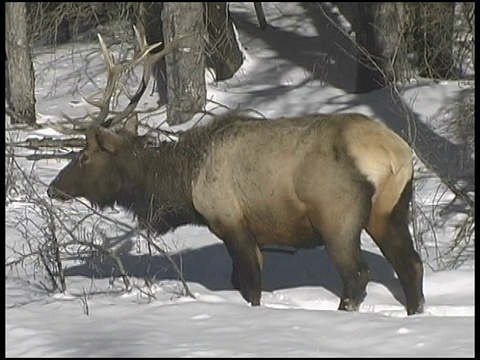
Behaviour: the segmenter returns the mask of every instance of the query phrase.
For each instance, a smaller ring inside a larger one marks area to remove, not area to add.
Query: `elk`
[[[179,134],[178,142],[164,141],[154,146],[148,144],[137,133],[138,122],[135,116],[128,117],[122,129],[116,130],[94,123],[86,133],[86,146],[53,180],[47,191],[49,197],[60,200],[83,197],[100,208],[117,205],[131,211],[141,224],[147,225],[162,234],[186,224],[204,225],[225,244],[232,261],[232,284],[252,306],[260,305],[262,286],[263,247],[270,244],[294,247],[325,246],[344,283],[338,310],[356,311],[364,298],[369,277],[368,266],[361,253],[360,238],[362,230],[366,231],[378,246],[397,274],[406,299],[406,310],[408,315],[424,312],[423,263],[414,247],[409,230],[409,203],[411,199],[413,179],[412,150],[404,140],[382,123],[361,114],[312,114],[290,118],[256,119],[233,112],[216,119],[204,126],[194,127]]]

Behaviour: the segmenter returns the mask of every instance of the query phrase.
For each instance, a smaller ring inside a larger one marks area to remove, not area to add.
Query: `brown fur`
[[[143,224],[147,224],[162,233],[184,224],[204,224],[225,243],[233,262],[232,282],[247,301],[259,306],[261,294],[262,249],[264,245],[273,244],[299,247],[325,245],[344,282],[344,292],[339,309],[356,310],[362,301],[368,279],[368,268],[360,252],[360,234],[363,229],[367,230],[397,272],[406,296],[408,314],[421,312],[424,300],[422,290],[423,266],[413,246],[407,222],[413,171],[411,150],[401,138],[385,126],[359,114],[317,115],[271,120],[257,120],[231,113],[214,121],[209,125],[184,132],[176,143],[163,143],[154,148],[148,146],[137,136],[126,130],[116,133],[95,127],[87,136],[87,145],[80,156],[60,172],[49,188],[49,196],[62,198],[62,193],[72,197],[82,196],[100,206],[117,204],[131,210]],[[80,167],[80,163],[86,155],[91,159]],[[127,129],[136,128],[128,124]]]

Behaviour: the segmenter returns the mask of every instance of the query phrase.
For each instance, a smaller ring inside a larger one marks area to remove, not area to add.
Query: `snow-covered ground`
[[[474,352],[474,261],[470,260],[453,269],[442,269],[439,256],[450,244],[454,235],[452,225],[462,214],[450,213],[444,222],[429,223],[425,221],[433,209],[454,198],[422,164],[418,162],[415,197],[417,233],[422,235],[421,253],[425,263],[424,290],[427,310],[422,315],[406,316],[403,295],[395,274],[367,234],[362,234],[362,250],[372,272],[366,299],[356,313],[336,311],[342,286],[338,275],[325,250],[319,249],[266,253],[263,275],[264,281],[261,307],[250,307],[230,284],[231,263],[223,243],[205,228],[186,226],[159,239],[182,270],[186,282],[195,299],[182,295],[182,284],[166,257],[156,253],[149,257],[145,241],[122,225],[99,221],[97,215],[86,219],[82,227],[87,238],[92,228],[103,227],[105,236],[122,261],[133,285],[132,291],[126,293],[121,279],[111,280],[111,263],[98,265],[95,272],[86,260],[65,259],[67,292],[47,292],[48,278],[40,265],[27,258],[24,263],[6,268],[6,356],[57,357],[228,357],[365,356],[392,357],[411,356],[472,357]],[[258,28],[252,3],[232,3],[231,9],[239,25],[238,34],[244,48],[245,62],[232,80],[215,83],[207,73],[209,107],[211,111],[221,110],[216,102],[232,108],[253,109],[268,117],[297,115],[306,113],[356,111],[371,115],[397,129],[402,129],[400,108],[389,89],[359,95],[347,93],[354,84],[355,76],[352,61],[331,40],[335,31],[317,18],[305,17],[306,10],[300,3],[263,3],[267,20],[273,27],[261,32]],[[37,76],[36,97],[40,123],[55,121],[62,112],[77,117],[86,111],[85,104],[74,88],[88,95],[105,85],[102,61],[95,43],[76,45],[76,54],[65,44],[55,51],[39,51],[35,60]],[[443,138],[444,110],[461,90],[460,83],[422,81],[401,89],[399,97],[414,115],[421,129]],[[6,263],[32,251],[26,245],[45,243],[43,227],[45,219],[35,203],[21,193],[11,193],[6,204]],[[45,188],[67,161],[41,160],[34,162],[18,157],[17,162],[29,175],[30,183],[38,192],[37,198],[50,203]],[[7,132],[6,141],[16,141],[30,137],[59,136],[54,130],[43,129],[34,131]],[[92,211],[78,202],[53,204],[70,216],[82,217]],[[103,213],[134,227],[135,223],[130,215],[116,209]],[[142,120],[155,125],[164,120],[164,113]],[[17,181],[17,188],[30,189],[26,179]],[[156,99],[145,94],[143,101],[154,104]],[[148,265],[151,282],[146,284],[145,275]],[[25,240],[25,231],[34,237]]]

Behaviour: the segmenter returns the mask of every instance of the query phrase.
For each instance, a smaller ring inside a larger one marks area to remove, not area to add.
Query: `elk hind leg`
[[[399,185],[393,177],[386,185],[377,198],[377,206],[373,208],[367,231],[378,246],[397,274],[400,283],[405,294],[407,314],[410,315],[423,312],[424,305],[423,284],[423,266],[419,254],[415,251],[413,241],[408,228],[409,207],[409,203],[412,193],[412,179],[408,181],[397,203],[390,213],[382,211],[381,207],[382,201],[387,201],[389,197],[384,194],[393,194]]]
[[[365,206],[369,208],[368,201],[364,201],[356,204],[348,203],[348,217],[342,216],[332,215],[312,221],[317,230],[323,238],[327,251],[332,261],[336,267],[343,282],[344,291],[339,306],[338,310],[357,311],[366,294],[366,287],[369,280],[369,271],[368,266],[362,255],[360,245],[360,237],[362,229],[365,225],[368,219],[368,211],[365,216]]]
[[[343,294],[338,309],[340,310],[357,311],[366,295],[366,287],[369,280],[369,271],[368,266],[361,253],[360,244],[360,230],[355,235],[345,236],[338,236],[329,240],[326,244],[326,248],[342,279],[344,287]]]
[[[233,288],[240,291],[241,288],[240,283],[240,276],[238,273],[238,271],[235,265],[232,260],[232,270],[231,277],[230,281]]]

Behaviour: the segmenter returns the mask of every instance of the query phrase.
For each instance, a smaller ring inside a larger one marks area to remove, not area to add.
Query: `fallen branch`
[[[15,147],[25,147],[30,149],[37,150],[40,148],[56,148],[56,149],[64,147],[73,148],[81,148],[85,147],[86,143],[85,138],[76,138],[58,139],[54,139],[51,137],[45,137],[43,138],[30,138],[23,141],[12,142],[6,143],[6,146]]]
[[[75,158],[77,156],[78,152],[70,151],[72,152],[62,154],[58,153],[59,154],[35,154],[27,155],[25,159],[35,161],[39,160],[58,159],[64,159],[71,160]]]
[[[50,137],[46,137],[38,140],[37,138],[26,139],[27,147],[32,149],[36,149],[44,147],[45,148],[59,148],[64,147],[83,148],[86,144],[85,138],[76,138],[58,139],[54,139]]]

